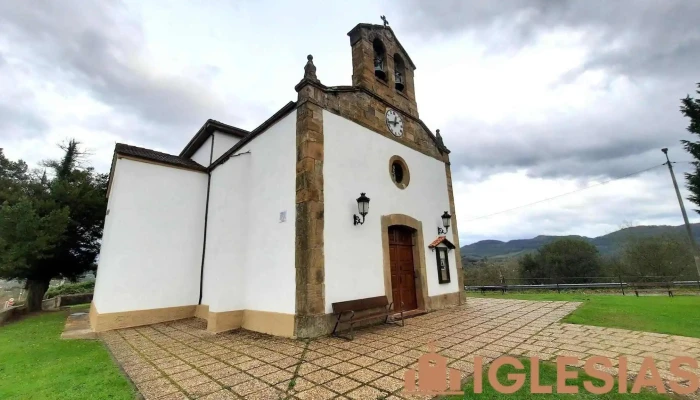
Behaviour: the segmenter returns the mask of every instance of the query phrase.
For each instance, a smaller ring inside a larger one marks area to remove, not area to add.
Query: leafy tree
[[[27,305],[31,311],[38,310],[51,279],[60,278],[75,280],[86,272],[95,270],[95,260],[98,254],[106,207],[107,175],[97,174],[91,167],[83,168],[80,162],[82,155],[78,142],[72,140],[64,147],[64,156],[59,160],[48,161],[43,164],[54,172],[49,179],[45,173],[32,175],[26,172],[26,165],[23,161],[13,162],[0,159],[0,179],[5,178],[16,187],[10,191],[0,209],[0,278],[24,280],[28,291]]]
[[[0,204],[2,204],[6,201],[15,201],[25,193],[26,185],[29,179],[28,167],[26,163],[21,160],[14,162],[6,158],[2,149],[0,147]]]
[[[695,160],[693,164],[695,168],[695,172],[685,174],[687,183],[686,185],[691,194],[688,198],[694,204],[700,206],[700,141],[696,141],[680,140],[684,148],[692,155]],[[689,96],[681,100],[682,104],[681,109],[682,114],[690,119],[687,129],[690,133],[700,136],[700,98],[694,99]],[[696,209],[695,211],[700,213],[700,210]],[[700,90],[696,91],[700,95]],[[700,88],[700,82],[697,87]]]
[[[663,276],[667,279],[679,279],[683,278],[694,279],[694,262],[692,250],[683,236],[677,235],[661,235],[663,236],[632,238],[625,244],[621,253],[621,268],[626,280],[637,281],[659,281]]]
[[[591,279],[580,279],[599,276],[601,268],[601,260],[597,248],[586,240],[575,238],[561,238],[542,246],[535,254],[528,254],[522,257],[520,261],[521,275],[532,284],[553,283],[583,283]]]

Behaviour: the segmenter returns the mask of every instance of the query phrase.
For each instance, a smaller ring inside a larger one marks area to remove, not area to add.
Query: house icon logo
[[[431,342],[428,347],[429,352],[421,356],[418,362],[418,371],[410,369],[404,373],[404,393],[408,395],[418,394],[419,395],[462,395],[463,393],[460,388],[461,376],[459,369],[447,368],[447,359],[435,352],[435,347]],[[416,387],[416,378],[419,377],[418,387]],[[449,389],[447,379],[449,375]]]

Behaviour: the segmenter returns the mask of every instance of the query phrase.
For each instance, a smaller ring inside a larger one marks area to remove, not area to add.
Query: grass
[[[583,381],[591,381],[598,387],[603,386],[603,381],[591,377],[581,370],[569,366],[566,370],[579,370],[578,378],[566,380],[567,385],[579,386],[579,394],[556,394],[556,364],[547,362],[540,362],[539,369],[540,375],[539,384],[553,386],[551,394],[530,394],[530,361],[526,359],[520,359],[525,368],[526,380],[520,390],[512,394],[503,394],[498,392],[489,385],[487,375],[487,369],[483,373],[483,393],[475,394],[474,381],[470,380],[463,386],[464,396],[455,395],[444,398],[451,400],[475,398],[484,399],[506,399],[510,400],[525,399],[554,399],[558,398],[577,399],[625,399],[630,398],[648,400],[666,400],[678,397],[675,396],[664,395],[644,390],[637,394],[618,394],[617,378],[615,378],[615,385],[609,393],[601,395],[597,395],[587,392],[583,385]],[[509,365],[503,365],[497,372],[498,381],[502,384],[510,385],[507,375],[511,373],[523,373],[523,370],[518,370]],[[628,384],[628,392],[632,386]]]
[[[584,303],[571,314],[564,318],[563,322],[653,332],[700,338],[700,296],[678,296],[674,297],[662,296],[631,296],[573,293],[508,293],[504,295],[499,293],[491,293],[484,295],[477,293],[469,293],[468,296],[511,299],[572,301],[579,301]]]
[[[112,360],[103,344],[98,341],[74,340],[61,340],[60,336],[66,319],[66,312],[53,312],[29,316],[17,322],[0,327],[0,399],[6,400],[45,399],[133,399],[135,392]],[[83,311],[78,308],[71,311]]]

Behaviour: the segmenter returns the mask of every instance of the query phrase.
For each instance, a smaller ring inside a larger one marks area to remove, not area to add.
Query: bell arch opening
[[[373,39],[374,59],[374,72],[376,77],[385,81],[387,80],[386,65],[386,51],[382,41],[378,38]]]

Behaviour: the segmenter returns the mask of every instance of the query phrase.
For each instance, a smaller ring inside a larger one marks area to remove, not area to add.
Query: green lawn
[[[0,399],[43,399],[134,399],[134,391],[112,360],[103,344],[98,341],[74,340],[61,340],[60,335],[63,329],[67,314],[63,312],[52,312],[28,317],[20,321],[0,327]]]
[[[578,378],[567,380],[567,385],[579,386],[579,394],[556,394],[556,367],[554,363],[540,362],[540,385],[549,385],[553,386],[551,394],[530,394],[530,363],[528,359],[521,359],[526,371],[525,383],[520,390],[512,394],[503,394],[498,392],[489,385],[486,369],[483,374],[483,394],[474,394],[474,384],[473,380],[463,386],[464,396],[449,396],[445,399],[453,400],[474,398],[483,399],[506,399],[510,400],[525,399],[555,399],[559,398],[576,399],[625,399],[629,398],[651,400],[668,400],[677,396],[663,395],[645,390],[637,394],[618,394],[617,378],[614,379],[616,383],[609,393],[601,395],[595,395],[586,391],[583,385],[583,381],[591,381],[598,387],[603,386],[603,381],[592,378],[579,369]],[[508,364],[498,369],[497,375],[499,383],[507,385],[511,384],[507,377],[508,373],[523,373],[523,370],[517,370]],[[576,370],[572,367],[567,367],[567,370]]]
[[[577,293],[516,293],[498,294],[488,293],[484,295],[478,293],[470,292],[467,296],[512,299],[578,301],[584,302],[581,306],[562,321],[569,323],[591,325],[670,334],[700,338],[700,296],[678,296],[674,297],[662,296],[629,296],[597,294],[593,295]]]

